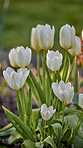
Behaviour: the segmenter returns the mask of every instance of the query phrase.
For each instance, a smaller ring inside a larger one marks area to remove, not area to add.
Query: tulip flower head
[[[61,53],[59,53],[58,49],[56,52],[48,50],[48,52],[46,56],[47,64],[47,65],[50,70],[55,71],[59,70],[61,65],[62,65],[62,61],[63,57]]]
[[[31,57],[32,53],[30,48],[26,47],[26,49],[22,46],[19,47],[19,45],[16,49],[14,48],[10,50],[9,54],[9,58],[10,64],[14,67],[22,67],[23,68],[29,65],[31,61]]]
[[[50,119],[56,111],[56,109],[53,110],[53,106],[51,106],[47,108],[47,105],[45,104],[44,103],[41,107],[41,114],[42,118],[46,121]]]
[[[75,45],[70,49],[68,51],[72,56],[76,56],[81,53],[81,42],[79,37],[75,36]]]
[[[80,93],[79,96],[79,106],[83,108],[83,94]]]
[[[54,94],[58,97],[60,101],[64,101],[65,106],[66,105],[71,103],[74,95],[74,90],[73,85],[71,88],[71,83],[69,82],[65,84],[62,80],[58,83],[60,84],[54,83],[56,82],[52,83],[52,87]]]
[[[19,68],[16,73],[15,70],[11,69],[13,68],[8,67],[7,69],[3,71],[3,75],[6,81],[10,88],[15,89],[13,90],[18,90],[22,88],[29,74],[29,70],[26,68]]]
[[[31,35],[31,47],[37,51],[40,51],[42,49],[46,50],[46,51],[52,48],[54,43],[54,39],[55,29],[53,25],[52,30],[50,26],[51,25],[46,24],[45,26],[43,25],[37,25],[37,27],[36,28],[32,28]]]
[[[74,44],[75,40],[75,29],[72,25],[72,28],[71,26],[67,24],[63,26],[62,26],[60,30],[60,43],[61,47],[62,47],[67,50],[72,48],[73,45],[74,47],[75,42]]]

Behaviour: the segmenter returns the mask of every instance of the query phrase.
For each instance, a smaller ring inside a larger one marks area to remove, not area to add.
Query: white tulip
[[[55,29],[53,25],[51,30],[50,24],[49,26],[47,23],[44,27],[44,25],[37,25],[37,27],[36,28],[32,28],[31,35],[31,47],[37,51],[40,51],[42,49],[46,50],[46,51],[52,48],[54,43],[54,39]]]
[[[67,51],[73,56],[75,56],[81,53],[81,42],[79,37],[75,36],[75,45],[70,49]]]
[[[28,66],[31,61],[31,55],[32,53],[30,48],[26,47],[26,49],[22,46],[19,47],[19,45],[16,49],[14,48],[10,50],[9,54],[9,58],[10,64],[14,67],[20,67],[24,68],[24,67]]]
[[[73,85],[71,88],[71,83],[69,82],[65,84],[62,80],[58,83],[60,84],[54,83],[56,82],[52,83],[52,87],[54,94],[58,97],[60,101],[64,101],[65,106],[66,105],[71,103],[74,95],[74,90]]]
[[[29,74],[29,70],[26,68],[19,68],[17,71],[17,72],[11,68],[9,66],[7,69],[3,71],[3,75],[10,88],[15,89],[13,90],[18,90],[22,88]]]
[[[51,106],[47,108],[47,105],[45,104],[44,103],[41,107],[41,115],[43,119],[47,121],[48,120],[51,118],[56,111],[56,109],[53,110],[53,106]]]
[[[60,43],[61,47],[62,47],[67,50],[73,47],[71,46],[74,46],[75,42],[74,44],[75,40],[75,29],[72,25],[72,28],[71,26],[67,24],[63,26],[62,26],[60,30]]]
[[[46,56],[47,64],[47,65],[50,70],[55,71],[59,70],[61,65],[62,65],[62,61],[63,57],[61,53],[59,53],[58,49],[56,52],[48,50],[48,52]]]
[[[31,33],[31,48],[37,51],[40,51],[41,49],[41,47],[39,45],[37,34],[36,28],[32,28]]]
[[[83,94],[80,93],[79,96],[79,106],[83,108]]]

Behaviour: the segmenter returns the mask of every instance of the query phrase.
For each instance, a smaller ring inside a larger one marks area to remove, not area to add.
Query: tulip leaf
[[[72,116],[68,116],[64,119],[67,120],[68,120],[68,126],[70,129],[71,131],[73,129],[75,133],[79,136],[81,136],[79,137],[83,139],[83,132],[79,124],[79,120],[81,123],[82,116],[81,119],[79,118],[75,115],[70,115]]]
[[[74,61],[73,59],[71,70],[68,77],[67,81],[70,81],[71,79],[72,74],[74,66]]]
[[[22,148],[35,148],[35,143],[29,140],[25,140],[22,144],[22,146],[21,144]]]
[[[34,141],[33,134],[29,126],[24,123],[21,119],[14,115],[14,114],[4,107],[3,108],[4,110],[6,115],[13,125],[14,127],[15,125],[15,129],[16,128],[18,132],[20,132],[21,135],[25,137],[27,137],[31,140]]]
[[[29,76],[30,76],[33,83],[36,89],[39,96],[41,102],[44,103],[45,103],[46,98],[45,100],[45,95],[39,84],[38,84],[36,79],[31,71],[30,72]]]
[[[32,124],[32,128],[35,132],[35,130],[37,126],[38,120],[40,116],[39,117],[40,109],[41,108],[36,108],[38,109],[33,109],[32,111],[31,120]]]
[[[0,129],[0,132],[7,130],[13,127],[13,126],[10,122],[9,124]]]
[[[38,124],[39,130],[42,138],[44,138],[44,132],[45,132],[42,127]]]
[[[78,104],[78,95],[75,91],[74,94],[73,100],[74,104]]]
[[[83,139],[81,139],[77,134],[74,139],[74,144],[75,148],[83,148]]]
[[[11,128],[4,130],[6,131],[1,131],[0,134],[1,137],[9,136],[13,130],[14,132],[15,130],[15,128],[13,127]]]
[[[66,108],[64,111],[64,115],[66,116],[70,114],[81,115],[82,113],[80,111],[73,108]]]
[[[70,59],[71,58],[67,57],[68,60],[66,64],[65,70],[62,72],[64,73],[63,80],[64,82],[67,81],[68,77],[69,77],[70,69]]]
[[[69,129],[67,129],[67,130],[64,134],[61,139],[61,141],[68,141],[68,137],[69,138],[71,134],[71,130]]]
[[[54,123],[56,124],[51,124],[51,125],[53,128],[56,138],[59,140],[62,134],[62,127],[60,123]]]
[[[27,81],[28,86],[32,88],[32,91],[33,97],[35,101],[38,106],[41,106],[41,101],[36,88],[30,76],[28,76]]]
[[[32,97],[31,93],[32,95],[31,86],[29,89],[28,98],[26,106],[26,113],[28,117],[30,117],[32,113]]]
[[[14,131],[10,134],[12,135],[8,138],[8,143],[11,144],[15,143],[23,139],[23,138],[20,133],[19,135],[19,132],[15,131]]]
[[[53,147],[51,148],[57,148],[55,143],[54,142],[53,138],[49,136],[48,136],[44,141],[50,145]]]
[[[49,71],[45,61],[44,59],[43,61],[47,75],[48,80],[51,87],[52,81],[52,79],[51,79]]]
[[[35,147],[38,148],[43,148],[44,144],[43,145],[43,141],[41,142],[36,142]]]

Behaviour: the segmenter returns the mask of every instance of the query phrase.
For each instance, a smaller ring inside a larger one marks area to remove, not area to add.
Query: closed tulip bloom
[[[83,94],[80,93],[79,96],[79,106],[83,108]]]
[[[41,107],[41,114],[42,118],[46,121],[50,119],[56,111],[56,109],[53,110],[53,106],[51,106],[47,108],[47,105],[45,104],[44,103]]]
[[[47,64],[47,65],[50,70],[55,71],[59,70],[61,65],[62,65],[62,61],[63,57],[61,53],[59,53],[58,49],[56,52],[48,50],[48,52],[46,56]]]
[[[16,49],[14,48],[10,50],[9,54],[9,58],[10,64],[14,67],[22,67],[23,68],[29,65],[31,61],[31,57],[32,53],[30,48],[26,47],[26,49],[22,46],[19,47],[19,45]]]
[[[32,28],[31,33],[31,48],[37,51],[40,51],[41,50],[41,46],[40,48],[37,35],[37,30],[36,32],[37,29],[36,28]]]
[[[75,29],[72,25],[72,28],[71,26],[67,24],[63,26],[62,26],[60,30],[60,43],[61,47],[62,47],[67,50],[73,47],[71,46],[74,46],[75,42],[74,44],[75,40]]]
[[[44,25],[37,25],[37,27],[36,28],[32,28],[31,35],[31,47],[37,51],[40,51],[42,49],[46,50],[46,51],[52,48],[54,43],[54,39],[55,29],[53,25],[51,30],[50,24],[49,26],[47,23],[44,27]]]
[[[6,81],[10,88],[15,89],[13,90],[18,90],[22,88],[29,74],[29,70],[26,68],[19,68],[17,71],[17,72],[11,68],[9,66],[7,69],[3,71],[3,75]]]
[[[81,42],[79,37],[75,36],[75,45],[70,49],[68,51],[72,56],[76,56],[81,53]]]
[[[71,103],[74,95],[74,90],[73,85],[71,88],[71,83],[69,82],[65,84],[62,80],[58,83],[60,84],[54,83],[56,82],[52,83],[52,88],[54,93],[59,99],[59,100],[63,102],[63,100],[65,105],[66,105]]]

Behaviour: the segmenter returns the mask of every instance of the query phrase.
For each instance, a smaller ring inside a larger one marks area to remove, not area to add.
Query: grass
[[[30,36],[31,28],[36,26],[38,24],[50,24],[51,26],[54,25],[56,30],[55,35],[55,42],[54,49],[61,49],[60,45],[59,44],[59,31],[62,25],[67,24],[73,25],[76,29],[76,34],[79,36],[83,27],[83,0],[11,0],[6,23],[5,29],[4,40],[4,44],[5,48],[9,49],[22,45],[25,47],[28,46],[30,47]],[[0,17],[1,19],[2,12],[2,8],[4,0],[0,0]]]

